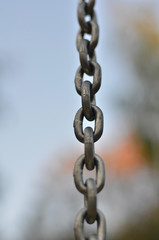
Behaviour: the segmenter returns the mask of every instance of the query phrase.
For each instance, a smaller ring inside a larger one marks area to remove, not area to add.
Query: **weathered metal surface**
[[[94,152],[94,144],[101,136],[103,132],[103,114],[100,108],[96,106],[95,95],[100,88],[101,84],[101,68],[96,59],[95,49],[98,43],[99,35],[99,29],[96,14],[94,10],[95,0],[79,0],[78,9],[78,18],[80,29],[78,32],[76,41],[77,49],[79,53],[80,65],[76,73],[75,80],[75,87],[77,92],[81,97],[81,102],[82,106],[76,113],[74,121],[74,129],[75,135],[80,142],[84,143],[84,154],[79,157],[76,162],[74,168],[74,180],[76,187],[84,196],[84,208],[80,210],[76,217],[74,229],[76,240],[106,240],[106,224],[104,216],[97,208],[97,194],[103,189],[105,181],[105,168],[103,160]],[[84,225],[85,220],[88,224],[92,224],[97,220],[97,233],[91,235],[87,237],[85,236]],[[83,176],[83,172],[84,164],[89,171],[95,169],[96,173],[96,179],[88,178],[84,183]],[[83,123],[85,117],[89,121],[95,121],[94,129],[87,127],[83,130]],[[84,80],[84,75],[92,76],[92,82]],[[90,35],[90,40],[83,37]],[[90,19],[87,22],[86,19]]]

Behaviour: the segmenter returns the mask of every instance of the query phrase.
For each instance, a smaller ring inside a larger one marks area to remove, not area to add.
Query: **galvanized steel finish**
[[[84,154],[79,157],[76,162],[74,168],[74,180],[76,187],[84,196],[84,208],[80,210],[76,217],[74,229],[76,240],[106,240],[106,224],[104,216],[97,208],[97,194],[103,189],[105,181],[105,168],[103,160],[94,152],[94,144],[101,136],[103,132],[103,114],[100,108],[96,104],[95,95],[100,88],[101,84],[101,68],[96,59],[95,49],[98,43],[99,31],[96,14],[94,10],[95,0],[79,0],[78,9],[78,19],[80,27],[77,36],[77,49],[79,53],[80,65],[76,73],[75,80],[75,85],[77,93],[81,96],[81,103],[82,107],[77,111],[74,121],[74,129],[75,135],[80,142],[84,143]],[[96,220],[97,224],[97,233],[91,235],[86,237],[84,229],[84,220],[89,224],[93,224]],[[89,171],[95,169],[96,173],[96,179],[88,178],[84,183],[83,172],[84,164]],[[85,117],[89,121],[95,121],[94,131],[91,127],[86,127],[83,131],[83,121]],[[84,80],[84,75],[92,76],[92,82]],[[83,37],[90,35],[90,40]]]

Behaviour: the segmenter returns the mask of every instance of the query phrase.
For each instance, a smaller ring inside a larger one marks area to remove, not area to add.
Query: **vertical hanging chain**
[[[74,180],[77,190],[84,195],[84,208],[80,210],[76,217],[74,229],[76,240],[106,240],[106,225],[104,216],[101,211],[97,209],[97,194],[103,189],[105,181],[105,168],[103,160],[94,152],[94,144],[101,136],[103,132],[103,114],[100,108],[96,105],[95,96],[101,85],[101,68],[96,59],[95,49],[97,45],[99,36],[99,29],[97,21],[96,14],[94,10],[95,0],[79,0],[78,9],[78,18],[80,29],[77,35],[77,49],[79,53],[80,63],[81,64],[77,70],[75,78],[75,85],[77,93],[81,96],[82,107],[77,112],[74,121],[74,131],[77,139],[84,144],[84,154],[79,157],[76,162],[74,168]],[[84,231],[84,220],[89,224],[93,224],[96,220],[97,224],[97,233],[86,237]],[[90,171],[95,169],[96,173],[96,179],[88,178],[84,183],[83,176],[83,171],[84,165]],[[83,124],[84,116],[89,121],[95,121],[94,131],[91,127],[86,127],[83,131]],[[84,80],[84,74],[91,76],[93,77],[92,83]],[[90,40],[86,39],[86,35],[90,36]]]

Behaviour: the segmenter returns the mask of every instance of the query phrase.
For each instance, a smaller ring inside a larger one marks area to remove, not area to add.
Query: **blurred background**
[[[73,167],[77,157],[83,153],[83,145],[74,137],[73,122],[75,114],[81,105],[81,100],[74,87],[74,77],[79,64],[79,57],[75,46],[76,36],[79,27],[76,14],[78,1],[24,0],[6,0],[0,2],[0,86],[0,160],[0,240],[74,240],[73,227],[76,214],[84,206],[83,197],[75,188],[73,180]],[[103,110],[105,119],[105,127],[103,137],[95,145],[95,150],[104,160],[106,167],[106,184],[104,189],[98,196],[98,206],[106,215],[108,240],[132,239],[159,240],[159,93],[159,2],[155,0],[101,0],[96,2],[96,9],[100,31],[100,37],[98,46],[96,50],[97,60],[102,68],[102,86],[97,96],[97,105]]]

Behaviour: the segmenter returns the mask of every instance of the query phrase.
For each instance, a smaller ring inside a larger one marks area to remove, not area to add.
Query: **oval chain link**
[[[94,168],[94,146],[93,135],[93,131],[91,127],[86,127],[84,131],[84,146],[85,152],[84,150],[85,156],[85,160],[86,168],[89,170],[93,170]]]
[[[96,200],[97,190],[95,180],[91,178],[90,178],[86,180],[87,193],[86,193],[84,197],[85,205],[86,209],[87,207],[87,219],[86,219],[89,224],[95,223],[94,222],[96,219],[97,212],[95,211],[97,211],[96,206]]]
[[[84,208],[79,211],[76,218],[74,227],[75,239],[78,240],[106,240],[106,224],[104,215],[97,208],[97,194],[103,189],[105,182],[105,168],[103,160],[95,153],[94,144],[101,136],[103,132],[103,114],[100,108],[96,104],[95,95],[101,87],[101,68],[96,59],[95,49],[98,43],[99,35],[99,29],[96,14],[94,8],[95,4],[95,0],[78,0],[78,20],[80,27],[77,35],[76,46],[79,53],[80,65],[75,76],[75,87],[77,92],[81,97],[81,103],[82,107],[76,113],[74,121],[74,130],[76,138],[81,142],[84,143],[84,154],[79,157],[76,162],[74,168],[74,180],[76,188],[84,195]],[[84,220],[89,224],[93,224],[96,220],[97,224],[97,232],[86,237],[84,229]],[[94,168],[96,173],[96,179],[89,178],[84,181],[83,177],[84,165],[91,172]],[[83,123],[85,117],[89,121],[94,121],[94,130],[90,127],[83,128]],[[92,83],[89,81],[84,79],[85,75],[92,76]],[[90,35],[90,40],[86,39],[87,35]]]
[[[89,238],[85,238],[84,233],[84,220],[86,220],[87,216],[87,208],[84,208],[80,210],[76,217],[74,228],[75,235],[75,239],[78,240],[87,240],[85,239],[92,240],[106,240],[106,227],[105,218],[101,211],[99,210],[97,210],[97,214],[96,218],[97,224],[97,234],[92,234],[94,235],[89,236]]]
[[[85,162],[85,156],[83,153],[77,160],[74,167],[74,179],[76,187],[80,193],[85,194],[87,193],[87,188],[85,182],[84,184],[83,175],[83,169]],[[96,154],[95,153],[94,158],[96,169],[96,181],[97,193],[98,193],[103,189],[105,181],[105,172],[104,163],[102,159]]]

